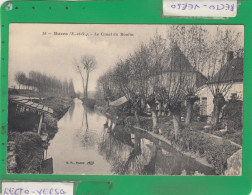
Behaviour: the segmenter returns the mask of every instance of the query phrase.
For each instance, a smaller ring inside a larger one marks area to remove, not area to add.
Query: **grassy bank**
[[[52,96],[48,96],[50,97],[46,97],[44,102],[43,104],[53,109],[55,116],[56,119],[59,119],[63,117],[66,112],[67,112],[71,105],[73,100],[71,99],[73,98],[68,97]]]

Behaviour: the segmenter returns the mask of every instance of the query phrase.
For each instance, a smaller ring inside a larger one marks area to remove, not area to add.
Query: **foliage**
[[[216,138],[209,134],[205,134],[198,131],[195,131],[196,125],[199,125],[198,129],[201,129],[205,123],[194,123],[192,130],[185,128],[180,128],[183,129],[181,134],[179,140],[174,140],[174,133],[172,130],[173,127],[172,122],[168,122],[172,119],[167,119],[167,117],[160,118],[160,122],[161,120],[160,128],[162,132],[162,135],[171,141],[173,145],[178,147],[182,149],[183,151],[187,151],[195,153],[201,156],[201,157],[205,157],[208,163],[215,167],[217,174],[223,174],[227,167],[227,159],[235,152],[240,148],[227,140],[225,140],[225,137],[230,139],[231,134],[227,134],[221,138]],[[149,118],[141,118],[142,128],[151,131],[152,124],[152,120]],[[125,119],[125,125],[129,126],[133,126],[137,123],[134,117],[130,116]]]
[[[227,159],[235,152],[239,149],[238,147],[225,140],[220,141],[220,140],[207,134],[203,134],[199,132],[191,130],[185,129],[181,135],[181,139],[180,140],[177,144],[181,146],[185,150],[194,151],[192,152],[198,153],[201,155],[205,156],[208,163],[214,166],[217,174],[223,174],[227,167]]]
[[[207,162],[215,167],[217,174],[223,174],[227,167],[227,159],[235,152],[240,148],[227,140],[224,139],[229,139],[235,141],[230,137],[232,136],[241,138],[242,133],[232,134],[227,133],[222,136],[224,138],[216,138],[209,134],[205,134],[198,131],[205,125],[205,123],[199,122],[195,122],[190,125],[194,125],[190,129],[181,127],[182,131],[180,135],[179,140],[174,140],[173,126],[171,121],[171,117],[161,117],[160,120],[161,124],[159,125],[163,136],[170,140],[174,146],[180,147],[183,151],[187,151],[196,153],[201,156],[206,158]],[[151,118],[144,117],[146,118],[141,118],[141,127],[151,132],[152,122]],[[136,121],[134,117],[130,116],[125,119],[125,125],[132,126],[136,125]]]
[[[15,75],[15,81],[19,84],[19,88],[20,90],[20,85],[26,85],[27,84],[27,80],[26,75],[22,72],[17,72]]]
[[[225,29],[217,27],[216,37],[215,40],[210,44],[209,57],[207,63],[209,63],[208,68],[208,81],[209,79],[208,85],[213,95],[214,96],[218,94],[219,93],[225,96],[227,92],[233,84],[232,81],[223,83],[222,81],[226,74],[233,74],[236,72],[232,72],[228,71],[233,69],[232,68],[225,65],[227,64],[225,63],[232,59],[233,53],[232,51],[240,49],[238,48],[238,44],[239,46],[240,33],[230,29]],[[212,84],[214,81],[214,85]]]
[[[59,119],[64,115],[69,108],[71,104],[72,100],[70,97],[63,97],[57,96],[59,97],[51,96],[47,98],[46,97],[44,104],[49,107],[53,109],[54,113],[56,118]]]
[[[15,75],[15,80],[19,86],[20,89],[20,85],[25,86],[26,89],[30,89],[37,90],[44,93],[47,92],[51,92],[59,94],[63,94],[71,96],[75,96],[74,88],[73,83],[71,78],[68,82],[66,79],[63,82],[55,77],[40,73],[40,72],[35,71],[31,71],[30,70],[28,78],[23,72],[17,72]]]
[[[8,135],[8,141],[13,141],[15,142],[16,150],[17,170],[18,168],[17,172],[20,173],[39,173],[39,169],[42,161],[42,157],[44,150],[42,141],[40,137],[37,133],[27,132],[21,133],[13,132]]]
[[[233,131],[240,131],[242,128],[242,107],[243,102],[238,100],[234,100],[236,99],[229,101],[226,106],[223,110],[223,121],[227,127],[227,130],[232,132]]]
[[[200,116],[200,102],[198,101],[196,101],[193,106],[193,116],[192,117],[193,121],[198,121]]]
[[[219,124],[219,118],[221,109],[224,104],[224,98],[232,86],[234,82],[233,81],[237,73],[236,68],[237,64],[233,65],[232,64],[234,50],[238,50],[239,44],[239,39],[241,38],[240,33],[228,28],[221,28],[217,28],[216,36],[215,40],[210,43],[209,52],[209,58],[207,62],[208,64],[208,72],[207,74],[208,80],[207,84],[211,92],[214,97],[213,104],[214,102],[214,110],[212,116],[212,124],[218,128]]]
[[[237,130],[239,131],[227,131],[223,133],[219,131],[213,131],[212,133],[217,136],[221,137],[225,139],[227,139],[234,142],[235,143],[240,144],[238,145],[242,145],[242,129]]]

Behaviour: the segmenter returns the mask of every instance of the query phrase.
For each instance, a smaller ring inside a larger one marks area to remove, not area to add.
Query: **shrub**
[[[13,132],[8,135],[8,140],[10,141],[14,141],[15,143],[16,150],[17,170],[20,173],[39,173],[40,166],[42,162],[43,158],[42,157],[44,152],[42,139],[36,133],[28,132],[21,133]]]
[[[96,100],[94,99],[89,98],[87,99],[83,99],[83,103],[88,107],[90,108],[94,108],[94,106],[96,102]]]
[[[226,126],[228,131],[234,131],[241,130],[242,128],[242,107],[243,102],[235,99],[231,99],[227,104],[225,108],[223,110],[223,121]]]
[[[198,119],[201,115],[200,114],[200,102],[198,101],[196,101],[193,106],[193,114],[192,118],[194,121],[198,121]]]
[[[223,174],[227,167],[227,159],[235,152],[239,149],[238,147],[232,144],[228,141],[222,140],[222,141],[207,134],[203,134],[199,132],[187,129],[185,129],[181,135],[181,142],[176,144],[178,144],[182,146],[183,150],[191,151],[205,156],[208,163],[214,166],[217,174]]]

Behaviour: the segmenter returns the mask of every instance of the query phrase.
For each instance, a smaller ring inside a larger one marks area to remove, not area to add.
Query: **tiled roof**
[[[169,71],[178,72],[182,71],[186,72],[190,72],[195,71],[195,67],[194,69],[187,58],[177,45],[174,45],[170,51],[168,56],[169,60],[168,60],[169,62],[170,63],[165,66],[164,67],[164,71]]]
[[[170,58],[169,62],[171,62],[165,67],[164,68],[164,72],[195,72],[197,77],[196,80],[196,85],[197,87],[201,87],[203,85],[207,82],[207,78],[200,72],[195,68],[193,67],[187,58],[177,45],[175,44],[172,48],[168,57]]]
[[[222,67],[221,68],[215,75],[208,83],[217,83],[232,82],[236,82],[243,81],[244,62],[244,59],[242,58],[236,58],[228,62]]]

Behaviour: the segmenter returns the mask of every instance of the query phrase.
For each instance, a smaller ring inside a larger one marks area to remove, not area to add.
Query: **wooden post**
[[[43,115],[45,114],[41,113],[40,118],[40,120],[38,130],[38,135],[42,134],[41,133],[41,128],[43,119]]]

